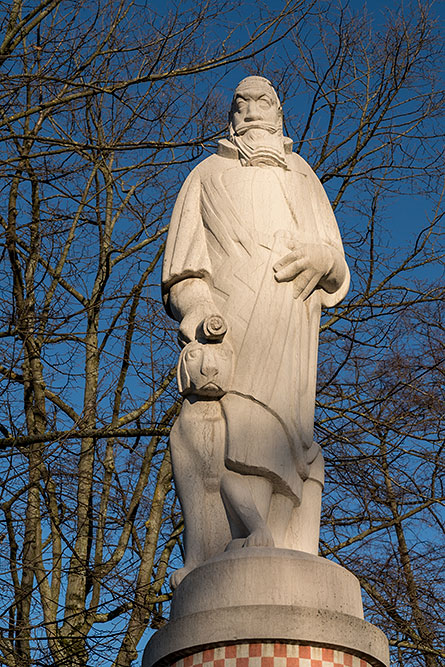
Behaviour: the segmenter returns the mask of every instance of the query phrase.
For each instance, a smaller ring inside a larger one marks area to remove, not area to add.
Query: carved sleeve
[[[163,266],[162,287],[164,304],[168,313],[172,315],[169,303],[169,291],[173,285],[187,278],[199,278],[208,279],[211,274],[211,266],[207,251],[205,236],[201,214],[201,182],[197,168],[188,177],[182,187],[175,204],[170,224],[167,240]]]

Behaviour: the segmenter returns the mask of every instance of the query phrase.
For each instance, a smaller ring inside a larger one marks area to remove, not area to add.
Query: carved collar
[[[218,142],[217,154],[222,157],[234,159],[238,159],[238,149],[229,139],[223,139]],[[292,154],[293,140],[287,137],[283,137],[284,149],[285,154]]]

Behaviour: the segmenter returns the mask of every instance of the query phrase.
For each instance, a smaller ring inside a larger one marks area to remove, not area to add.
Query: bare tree
[[[440,593],[439,536],[443,531],[443,400],[440,394],[442,366],[438,234],[441,182],[438,118],[444,103],[434,81],[441,47],[426,5],[383,18],[374,32],[369,17],[331,5],[300,0],[284,3],[281,11],[214,0],[170,6],[161,13],[128,0],[73,3],[49,0],[33,5],[17,0],[2,3],[0,161],[2,251],[0,269],[2,290],[0,382],[1,458],[3,471],[1,552],[6,564],[1,580],[3,607],[0,642],[0,663],[12,667],[50,665],[130,667],[146,627],[162,625],[170,593],[165,581],[171,559],[180,557],[181,520],[172,487],[167,437],[178,408],[174,384],[175,334],[159,303],[160,262],[171,203],[188,168],[224,133],[229,85],[226,72],[261,71],[277,84],[286,105],[288,135],[300,138],[296,147],[320,175],[334,204],[353,271],[353,289],[348,300],[322,321],[317,432],[328,462],[322,553],[346,565],[361,578],[368,617],[387,631],[398,665],[443,665],[439,626],[444,614]],[[419,195],[428,214],[412,223],[412,238],[399,229],[397,239],[389,233],[397,207]]]
[[[277,42],[306,12],[301,1],[283,3],[283,9],[263,18],[258,10],[246,30],[232,36],[229,26],[237,20],[230,3],[210,0],[159,13],[126,0],[95,3],[46,0],[35,6],[16,0],[2,4],[2,111],[0,117],[3,250],[1,276],[4,297],[1,332],[2,416],[4,480],[1,503],[4,527],[2,551],[8,566],[2,577],[4,608],[0,646],[2,664],[18,667],[41,664],[77,666],[99,664],[130,665],[137,656],[136,647],[148,624],[162,623],[162,606],[170,594],[163,586],[170,556],[182,529],[171,486],[171,469],[166,437],[177,410],[173,361],[174,337],[158,301],[159,266],[171,198],[177,191],[178,174],[222,127],[206,73],[239,62]],[[223,43],[214,36],[217,27],[229,30]],[[283,22],[295,12],[290,24]]]
[[[444,465],[443,337],[443,247],[439,237],[443,206],[442,121],[444,101],[436,76],[443,52],[429,8],[423,4],[387,12],[374,32],[368,15],[335,8],[300,25],[286,46],[286,54],[272,64],[271,75],[282,79],[282,94],[297,110],[295,119],[289,119],[289,135],[299,137],[298,151],[310,161],[327,188],[341,227],[352,275],[352,288],[347,301],[325,317],[321,329],[317,433],[327,461],[327,485],[324,503],[322,554],[334,558],[357,574],[364,590],[366,616],[387,632],[396,665],[444,665],[443,603]],[[298,63],[294,78],[286,62]]]

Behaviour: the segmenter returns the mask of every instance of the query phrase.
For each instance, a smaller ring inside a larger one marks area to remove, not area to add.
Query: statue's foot
[[[252,532],[244,541],[244,547],[274,547],[274,540],[270,531],[268,527],[264,524]]]
[[[185,566],[173,572],[170,578],[170,585],[173,590],[177,588],[183,579],[194,569],[195,569],[196,565],[185,565]]]

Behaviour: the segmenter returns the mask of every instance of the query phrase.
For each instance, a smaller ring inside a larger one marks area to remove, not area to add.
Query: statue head
[[[282,130],[282,108],[277,94],[269,80],[260,76],[250,76],[243,79],[237,86],[235,90],[229,115],[229,122],[234,134],[242,135],[254,127],[267,130],[272,133]]]
[[[233,350],[228,342],[203,344],[197,341],[192,341],[185,346],[181,352],[179,359],[177,376],[179,391],[184,396],[192,394],[202,397],[217,399],[224,395],[229,390],[232,373],[232,366]]]
[[[284,153],[282,123],[283,117],[281,103],[272,85],[268,79],[258,76],[251,76],[242,80],[238,85],[235,90],[229,115],[229,138],[237,146],[241,161],[246,166],[279,166],[287,169]]]

